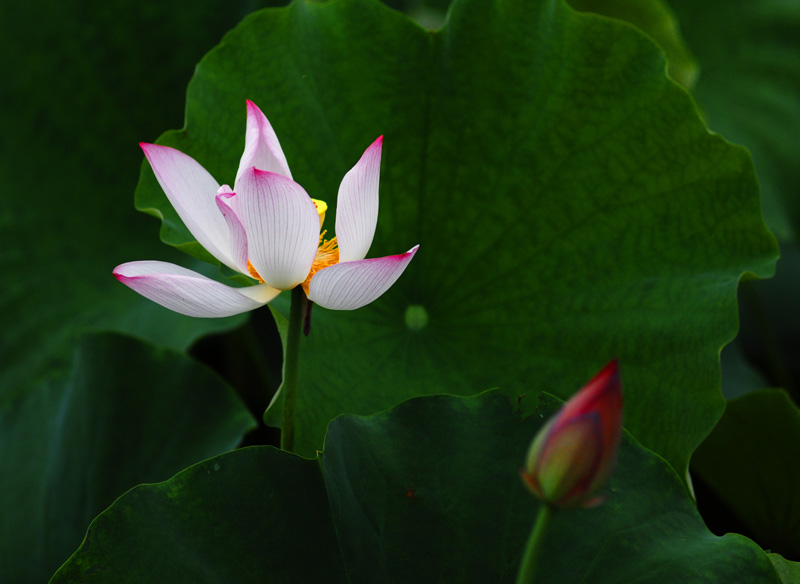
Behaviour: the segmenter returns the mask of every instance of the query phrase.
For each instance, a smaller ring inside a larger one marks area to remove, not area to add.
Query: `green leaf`
[[[762,546],[789,557],[796,556],[800,547],[800,489],[800,412],[783,390],[761,390],[730,401],[724,415],[712,433],[698,449],[692,460],[692,470],[713,489],[734,514],[748,527]]]
[[[142,154],[136,143],[153,139],[162,129],[182,122],[184,89],[197,60],[249,10],[267,4],[263,1],[181,0],[164,4],[124,0],[111,3],[98,0],[75,2],[5,2],[0,5],[0,20],[25,33],[0,36],[0,62],[3,72],[3,106],[0,110],[0,126],[9,138],[0,148],[0,180],[4,192],[0,220],[0,271],[6,275],[0,291],[0,399],[22,392],[53,366],[67,369],[76,337],[85,330],[114,329],[180,350],[208,332],[230,329],[244,319],[202,320],[180,316],[149,302],[118,283],[111,274],[114,266],[129,260],[159,259],[184,263],[186,258],[158,242],[158,223],[135,212],[132,198]]]
[[[768,556],[771,561],[772,561],[779,576],[781,584],[797,584],[800,580],[800,563],[788,561],[779,555],[771,552]]]
[[[680,33],[678,21],[669,6],[661,0],[647,0],[643,2],[639,0],[568,0],[568,5],[577,10],[591,12],[628,22],[649,35],[662,48],[667,58],[669,75],[676,81],[688,89],[692,89],[698,74],[698,67],[696,62]]]
[[[269,447],[249,447],[196,465],[163,484],[140,486],[128,492],[93,522],[80,549],[50,582],[156,582],[173,583],[234,582],[241,584],[252,582],[346,582],[321,475],[315,463]]]
[[[53,584],[64,582],[224,582],[251,583],[264,582],[512,582],[538,505],[517,476],[530,440],[554,408],[553,398],[529,397],[534,414],[524,419],[502,395],[491,393],[471,398],[437,396],[414,399],[386,412],[368,417],[344,416],[332,422],[319,460],[307,460],[265,446],[244,449],[201,463],[160,484],[140,486],[126,494],[94,521],[81,548],[52,580]],[[618,467],[607,491],[608,501],[596,508],[557,513],[545,545],[541,574],[543,583],[666,583],[683,582],[778,583],[775,571],[765,553],[747,539],[733,534],[718,538],[708,532],[675,472],[660,458],[626,437],[622,445]]]
[[[178,353],[149,347],[138,341],[111,333],[84,336],[74,353],[72,374],[51,378],[0,408],[0,457],[4,469],[0,476],[0,543],[0,582],[43,582],[75,551],[92,519],[126,490],[139,483],[162,481],[190,465],[234,448],[246,431],[254,427],[254,420],[228,386],[210,371]]]
[[[693,92],[710,128],[745,146],[752,152],[763,194],[764,214],[768,225],[783,239],[794,239],[800,229],[800,167],[796,161],[797,137],[800,132],[800,36],[800,4],[793,0],[713,0],[702,2],[691,0],[669,0],[678,16],[685,39],[699,61],[701,73]]]
[[[378,302],[352,313],[315,309],[311,336],[302,340],[296,445],[308,456],[320,448],[327,423],[340,413],[372,413],[416,395],[458,391],[467,394],[499,386],[511,396],[545,389],[566,398],[615,355],[625,367],[629,430],[683,473],[690,454],[712,428],[725,406],[719,391],[719,349],[736,334],[736,286],[742,273],[772,274],[776,245],[763,226],[751,160],[745,151],[706,131],[689,97],[664,74],[664,58],[649,39],[628,25],[572,11],[558,1],[464,0],[453,5],[446,28],[433,33],[373,1],[345,0],[323,4],[299,1],[288,8],[253,13],[199,64],[187,95],[187,127],[158,139],[195,157],[221,182],[233,181],[243,145],[246,97],[260,105],[276,129],[296,179],[313,197],[328,200],[331,220],[339,181],[377,135],[385,134],[379,222],[370,257],[402,252],[419,243],[420,250],[399,282]],[[193,241],[147,170],[136,192],[139,207],[157,208],[165,217],[165,240],[177,246]],[[286,314],[287,298],[279,298],[274,305]],[[417,313],[410,327],[405,320],[410,311]]]

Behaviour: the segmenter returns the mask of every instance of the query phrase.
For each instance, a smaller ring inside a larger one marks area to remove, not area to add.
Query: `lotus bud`
[[[605,367],[585,386],[574,395],[547,423],[536,435],[528,452],[526,467],[521,473],[523,480],[535,495],[549,506],[556,508],[591,507],[603,501],[594,495],[607,481],[614,468],[621,434],[622,412],[622,397],[617,364],[615,359]]]

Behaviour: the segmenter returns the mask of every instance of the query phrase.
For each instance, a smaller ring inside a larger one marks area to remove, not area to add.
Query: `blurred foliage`
[[[773,563],[778,574],[782,584],[797,584],[800,580],[800,563],[788,561],[778,554],[771,553],[767,555]]]
[[[781,246],[781,256],[775,278],[760,282],[749,282],[742,286],[740,296],[741,332],[739,340],[744,356],[765,376],[765,381],[759,385],[752,385],[751,389],[775,386],[785,388],[797,402],[800,397],[800,361],[797,357],[800,352],[800,313],[797,309],[797,300],[800,294],[800,251],[796,243],[784,242]]]
[[[445,24],[447,12],[451,3],[450,0],[383,0],[384,4],[407,14],[422,26],[431,30],[435,30],[440,28]]]
[[[764,547],[794,560],[800,560],[800,504],[800,411],[783,390],[761,390],[730,401],[723,417],[712,433],[693,455],[692,471],[712,489],[747,527]]]
[[[151,141],[165,128],[182,124],[185,87],[196,63],[243,15],[267,3],[248,1],[226,2],[181,0],[167,4],[129,0],[111,3],[98,0],[55,2],[35,1],[21,3],[5,2],[0,5],[0,20],[26,32],[23,36],[8,33],[0,38],[4,91],[0,118],[5,137],[0,144],[0,175],[4,202],[0,216],[0,270],[9,275],[0,291],[0,400],[17,394],[56,368],[67,369],[75,337],[86,329],[114,329],[181,350],[209,331],[228,329],[244,319],[198,320],[170,313],[142,299],[116,282],[110,272],[116,264],[135,259],[160,259],[186,263],[186,257],[158,243],[157,222],[133,211],[132,195],[142,157],[136,142]]]
[[[387,412],[367,417],[343,416],[332,422],[318,460],[308,460],[267,447],[247,448],[198,464],[165,483],[138,487],[125,495],[93,522],[82,547],[54,578],[52,583],[224,582],[251,583],[278,581],[374,583],[495,582],[512,580],[538,504],[517,476],[530,440],[554,409],[554,399],[532,394],[526,398],[535,414],[525,418],[503,397],[494,392],[471,398],[437,396],[414,399]],[[763,551],[742,536],[714,537],[707,531],[677,476],[662,459],[626,436],[622,443],[618,468],[607,490],[607,502],[593,509],[560,512],[555,518],[543,552],[540,583],[566,584],[590,581],[597,584],[686,582],[779,583],[774,567]],[[175,565],[174,556],[202,558],[202,562]]]
[[[0,409],[0,456],[5,470],[0,475],[0,543],[0,582],[45,582],[77,547],[92,519],[126,490],[138,484],[165,480],[192,463],[233,449],[255,422],[228,386],[206,368],[173,351],[153,348],[135,340],[110,333],[84,336],[76,347],[71,373],[46,380]]]
[[[0,446],[4,463],[0,476],[2,527],[0,542],[0,582],[42,582],[75,548],[91,518],[126,489],[142,481],[162,480],[193,462],[235,446],[246,424],[223,441],[211,423],[200,437],[185,425],[219,402],[195,403],[186,391],[202,391],[203,385],[192,388],[192,377],[179,373],[198,366],[173,361],[172,378],[161,369],[157,379],[147,379],[160,358],[143,356],[132,342],[77,343],[85,330],[111,329],[125,332],[181,350],[205,333],[229,329],[244,320],[201,321],[170,313],[137,296],[115,281],[110,272],[116,264],[133,259],[161,259],[186,263],[187,257],[158,242],[158,223],[134,211],[133,194],[142,157],[137,141],[154,139],[161,130],[182,123],[185,87],[199,58],[248,12],[266,4],[262,2],[156,2],[44,1],[0,3],[0,19],[10,30],[0,38],[3,85],[0,118],[5,135],[0,142],[0,173],[3,205],[0,211],[0,267],[5,275],[0,290]],[[137,463],[152,444],[133,440],[142,433],[156,440],[163,457]],[[108,370],[89,378],[79,377],[88,371],[133,361],[140,359],[130,371]],[[125,436],[115,437],[105,424],[114,419]],[[156,415],[165,412],[148,401],[173,410],[168,422]],[[121,402],[129,405],[119,419],[112,417]],[[223,418],[231,411],[223,408],[212,413]],[[136,409],[136,404],[154,408],[149,413]]]

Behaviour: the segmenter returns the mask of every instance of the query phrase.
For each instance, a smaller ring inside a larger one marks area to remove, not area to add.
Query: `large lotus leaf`
[[[509,395],[545,389],[567,397],[614,355],[626,364],[630,431],[684,472],[689,456],[721,414],[724,403],[719,392],[719,348],[736,333],[736,284],[744,272],[768,275],[773,269],[776,243],[763,226],[751,160],[745,151],[706,131],[689,97],[665,75],[665,60],[650,39],[629,26],[592,15],[575,13],[557,0],[519,1],[464,0],[453,5],[446,28],[427,32],[402,15],[367,0],[344,0],[324,3],[298,1],[286,8],[253,13],[199,64],[188,91],[186,129],[166,133],[159,141],[191,154],[223,183],[233,181],[243,144],[245,98],[256,101],[272,121],[296,178],[312,196],[333,203],[340,179],[375,137],[385,133],[379,225],[370,256],[402,252],[419,242],[420,251],[398,283],[376,303],[354,312],[314,311],[311,336],[302,340],[297,442],[300,452],[310,455],[321,446],[326,424],[338,414],[376,412],[413,395],[445,392],[454,387],[467,394],[500,385]],[[157,208],[164,216],[164,240],[179,246],[192,241],[146,167],[136,197],[140,208]],[[286,294],[275,305],[285,312]]]
[[[783,390],[761,390],[730,401],[724,415],[712,433],[698,449],[692,460],[692,470],[711,488],[763,546],[793,559],[800,559],[800,445],[800,412]]]
[[[162,582],[179,583],[342,582],[371,584],[377,582],[512,582],[538,505],[517,476],[530,440],[553,408],[553,398],[527,397],[536,413],[526,418],[504,397],[493,392],[474,397],[432,396],[411,400],[389,411],[368,417],[344,416],[331,423],[322,455],[311,461],[268,447],[250,447],[200,463],[162,484],[141,486],[124,495],[94,521],[81,548],[51,582]],[[675,472],[659,457],[626,436],[605,504],[593,509],[557,513],[542,556],[541,583],[668,583],[681,582],[778,583],[775,571],[765,552],[738,534],[717,537],[708,532]]]
[[[0,144],[0,180],[3,204],[0,213],[0,270],[4,275],[0,295],[0,396],[16,394],[32,383],[48,366],[68,367],[74,340],[82,330],[109,328],[130,333],[179,350],[207,332],[231,327],[242,318],[212,321],[185,318],[154,306],[115,281],[110,272],[116,264],[135,259],[180,260],[180,255],[157,241],[158,222],[136,213],[131,200],[142,155],[136,143],[151,140],[166,126],[179,124],[183,118],[184,88],[198,59],[250,10],[268,4],[262,1],[182,0],[167,3],[85,0],[78,2],[1,2],[0,21],[6,23],[8,33],[0,36],[0,60],[3,72],[3,105],[0,116],[4,137]]]
[[[800,129],[800,4],[794,0],[713,0],[702,2],[691,0],[669,0],[679,18],[685,39],[697,58],[701,72],[693,92],[711,128],[744,145],[752,152],[763,194],[765,220],[776,233],[786,239],[795,238],[800,228],[800,170],[796,157]]]
[[[100,334],[83,337],[75,352],[71,374],[51,378],[5,404],[0,411],[0,494],[0,583],[43,582],[64,562],[80,543],[91,520],[125,491],[142,482],[162,481],[190,465],[234,448],[246,431],[254,426],[253,419],[229,387],[208,369],[173,351],[153,349],[138,341],[118,335]]]

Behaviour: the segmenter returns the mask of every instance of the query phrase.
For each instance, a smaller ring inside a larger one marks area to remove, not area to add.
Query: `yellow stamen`
[[[249,260],[248,259],[247,267],[249,274],[254,278],[260,282],[258,283],[266,283],[263,279]]]
[[[336,237],[330,240],[323,240],[326,230],[320,234],[319,243],[319,247],[309,273],[305,281],[301,284],[306,294],[309,295],[310,284],[312,277],[319,271],[339,262],[339,251]]]

